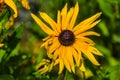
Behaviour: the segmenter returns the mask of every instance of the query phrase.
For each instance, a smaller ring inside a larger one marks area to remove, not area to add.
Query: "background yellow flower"
[[[29,10],[30,8],[28,0],[19,0],[22,4],[25,9]]]
[[[15,4],[13,0],[1,0],[0,4],[4,3],[10,7],[11,8],[12,8],[15,14],[14,15],[13,14],[14,18],[16,18],[18,14],[16,5]]]
[[[1,47],[5,44],[0,44],[0,48]]]

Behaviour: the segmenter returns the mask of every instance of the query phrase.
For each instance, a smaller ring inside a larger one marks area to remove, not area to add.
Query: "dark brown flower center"
[[[63,30],[65,31],[62,31],[59,35],[58,39],[61,44],[65,46],[69,46],[69,45],[73,44],[74,40],[75,42],[75,37],[72,31],[68,30]]]

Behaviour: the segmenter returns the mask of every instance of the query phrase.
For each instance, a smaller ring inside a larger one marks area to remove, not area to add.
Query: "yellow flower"
[[[0,0],[0,9],[5,7],[2,6],[8,5],[11,9],[12,8],[15,14],[14,15],[13,14],[14,18],[16,18],[18,14],[16,5],[15,4],[13,1],[14,0]]]
[[[46,50],[47,48],[47,53],[48,57],[53,59],[55,61],[54,66],[57,64],[59,64],[59,74],[63,71],[64,67],[65,66],[68,71],[71,72],[75,73],[75,65],[77,65],[78,66],[80,70],[85,71],[85,68],[83,62],[83,53],[93,64],[98,65],[100,65],[96,59],[95,59],[94,55],[97,55],[102,56],[102,55],[94,46],[95,42],[90,39],[86,36],[94,35],[96,36],[100,36],[99,34],[93,31],[88,30],[94,27],[94,26],[100,22],[100,20],[96,20],[101,14],[101,12],[100,12],[85,20],[81,22],[75,26],[74,26],[76,21],[79,10],[79,8],[78,1],[75,6],[75,7],[70,8],[69,12],[67,9],[67,3],[61,11],[62,12],[58,11],[57,18],[57,22],[56,22],[45,13],[43,12],[39,12],[40,15],[43,19],[45,21],[49,24],[51,28],[47,27],[49,26],[47,25],[40,20],[37,16],[32,13],[31,14],[31,15],[35,21],[36,21],[43,31],[47,33],[48,35],[48,37],[43,40],[44,42],[42,46],[45,46]]]
[[[28,0],[19,0],[22,4],[25,9],[29,10],[30,8]]]
[[[14,23],[15,18],[12,16],[10,16],[9,20],[6,22],[5,27],[7,28],[13,25]]]
[[[0,47],[4,46],[2,45],[5,45],[0,43]]]
[[[43,59],[40,63],[40,64],[37,65],[36,68],[40,74],[45,74],[43,73],[50,72],[51,71],[54,64],[53,60],[51,63],[51,61],[47,59]]]

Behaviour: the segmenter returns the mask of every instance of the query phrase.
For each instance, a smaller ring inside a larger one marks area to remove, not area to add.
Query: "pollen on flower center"
[[[59,35],[58,39],[61,44],[65,46],[69,46],[69,45],[73,44],[74,40],[75,42],[75,37],[72,31],[68,30],[63,30],[65,31],[62,31]]]

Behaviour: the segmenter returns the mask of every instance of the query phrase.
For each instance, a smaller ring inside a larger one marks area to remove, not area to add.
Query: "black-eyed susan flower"
[[[19,0],[22,4],[22,5],[25,9],[29,10],[30,8],[28,0]]]
[[[57,22],[56,22],[45,13],[43,12],[39,12],[40,15],[46,23],[47,22],[50,26],[49,28],[48,25],[41,21],[37,16],[32,13],[31,14],[32,18],[36,21],[43,31],[47,33],[48,35],[48,37],[42,40],[44,41],[44,42],[42,46],[45,46],[46,50],[47,48],[47,53],[48,57],[54,60],[54,66],[57,64],[59,64],[59,74],[63,71],[64,67],[70,72],[76,73],[75,72],[75,65],[78,66],[81,71],[85,71],[85,68],[83,62],[83,53],[93,64],[98,65],[100,65],[96,59],[95,59],[94,55],[97,55],[102,56],[102,55],[94,46],[95,42],[90,39],[86,36],[96,35],[94,36],[99,36],[101,35],[93,31],[89,30],[90,29],[94,27],[94,26],[100,22],[100,20],[96,20],[101,14],[101,12],[100,12],[85,20],[81,22],[75,26],[74,26],[76,21],[79,10],[79,6],[77,2],[75,6],[75,7],[70,8],[69,12],[67,8],[67,3],[61,11],[58,11],[57,18]]]
[[[13,14],[14,18],[16,18],[18,14],[16,5],[15,4],[13,0],[0,0],[0,8],[1,12],[3,8],[4,9],[6,6],[10,6],[8,7],[12,8],[13,12],[14,10],[14,16]]]

